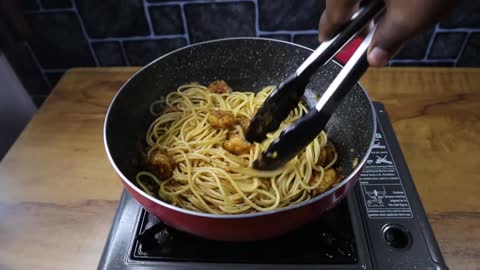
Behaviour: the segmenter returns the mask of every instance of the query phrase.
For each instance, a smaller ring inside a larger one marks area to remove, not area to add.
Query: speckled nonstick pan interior
[[[368,96],[359,84],[353,88],[333,115],[326,128],[329,139],[336,145],[339,155],[338,165],[346,179],[329,191],[311,200],[295,206],[263,213],[221,216],[194,212],[178,208],[153,198],[136,187],[133,183],[139,167],[140,151],[145,137],[145,133],[152,119],[149,113],[149,107],[152,102],[174,90],[180,85],[190,82],[208,83],[219,79],[227,81],[235,91],[259,91],[265,86],[278,84],[298,67],[312,50],[290,43],[266,39],[252,38],[234,38],[201,43],[180,49],[157,59],[136,73],[129,81],[124,84],[112,101],[106,117],[104,135],[106,150],[112,164],[131,195],[148,210],[172,226],[196,235],[214,239],[238,241],[268,238],[294,229],[319,216],[326,210],[334,206],[355,183],[371,147],[376,127],[375,116],[372,104]],[[332,61],[319,70],[311,79],[305,95],[305,101],[310,108],[315,105],[318,98],[342,68]],[[269,229],[267,220],[274,222],[295,216],[295,211],[300,212],[296,222],[287,221],[283,228]],[[253,224],[264,222],[265,226],[257,231],[241,230],[242,226],[249,226],[249,222]],[[238,231],[238,235],[221,226],[230,226]],[[208,230],[207,226],[217,226],[216,230]],[[353,169],[353,163],[359,164]]]

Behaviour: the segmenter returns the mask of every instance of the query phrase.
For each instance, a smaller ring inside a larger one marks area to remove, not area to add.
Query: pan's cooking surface
[[[237,91],[258,91],[264,86],[277,84],[289,74],[311,53],[309,49],[290,43],[258,38],[237,38],[206,42],[183,48],[161,57],[138,72],[121,88],[113,100],[106,116],[104,135],[105,144],[108,156],[130,195],[148,211],[170,226],[181,231],[209,239],[240,242],[272,238],[294,230],[314,220],[341,201],[357,181],[373,142],[376,124],[373,106],[366,93],[357,84],[345,98],[325,128],[331,142],[336,145],[338,154],[337,166],[341,167],[340,172],[345,178],[333,188],[311,199],[298,204],[263,212],[243,214],[219,215],[193,211],[177,207],[157,199],[145,193],[132,182],[139,168],[140,155],[147,128],[153,119],[148,112],[150,104],[174,90],[180,85],[193,81],[204,84],[219,79],[225,80]],[[332,61],[314,75],[309,83],[305,97],[306,102],[310,107],[326,89],[341,68]]]
[[[106,125],[106,140],[111,157],[123,175],[131,180],[139,169],[138,158],[146,130],[152,119],[149,113],[149,104],[183,84],[194,81],[205,84],[218,79],[226,80],[235,91],[258,91],[264,86],[277,84],[297,68],[311,52],[309,49],[288,43],[270,40],[253,39],[230,39],[204,43],[182,49],[157,60],[135,75],[121,90],[111,106]],[[374,117],[369,99],[358,84],[346,97],[331,119],[326,128],[329,138],[337,147],[339,154],[338,166],[342,168],[342,175],[347,176],[352,170],[352,164],[362,160],[370,145],[374,128]],[[305,99],[308,106],[312,107],[340,69],[335,63],[329,63],[314,76],[307,88]]]

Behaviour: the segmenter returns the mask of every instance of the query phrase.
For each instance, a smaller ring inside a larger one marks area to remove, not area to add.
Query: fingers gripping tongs
[[[357,12],[348,23],[344,25],[336,36],[330,40],[322,43],[306,60],[297,70],[278,85],[264,102],[251,121],[246,133],[246,139],[251,142],[264,140],[267,133],[277,130],[281,123],[298,104],[303,96],[310,77],[322,66],[333,58],[336,53],[340,50],[376,17],[381,14],[384,9],[384,4],[382,0],[373,0]],[[369,33],[337,76],[320,98],[315,107],[292,124],[286,127],[253,164],[254,169],[265,170],[271,170],[279,168],[293,158],[315,139],[328,122],[331,116],[344,97],[361,77],[368,67],[367,50],[375,31],[375,27]]]

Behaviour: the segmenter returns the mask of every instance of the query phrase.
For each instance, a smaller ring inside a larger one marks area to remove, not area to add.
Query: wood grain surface
[[[122,187],[107,159],[103,144],[102,130],[104,118],[110,99],[119,88],[138,68],[83,68],[69,70],[26,128],[0,165],[0,269],[93,269],[97,266],[115,212]],[[480,69],[412,68],[369,69],[362,81],[372,98],[385,104],[417,188],[446,261],[451,269],[480,269]]]

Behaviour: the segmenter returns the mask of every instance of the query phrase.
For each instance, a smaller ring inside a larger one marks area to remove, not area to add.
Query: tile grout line
[[[258,0],[256,0],[252,3],[254,3],[255,13],[255,36],[258,37],[259,37],[260,33],[261,33],[259,23],[259,13],[260,13],[259,9]]]
[[[168,35],[156,35],[152,37],[146,36],[117,37],[95,38],[89,38],[88,40],[92,42],[98,42],[121,41],[128,41],[151,40],[173,39],[178,38],[186,38],[186,34],[170,34]],[[260,31],[257,36],[264,35],[310,35],[308,34],[315,35],[319,32],[315,30],[300,30],[286,31],[280,30],[282,31]],[[188,31],[188,27],[183,31]]]
[[[254,0],[213,0],[215,1],[209,0],[187,0],[183,1],[179,1],[177,2],[169,1],[158,3],[148,3],[149,6],[164,6],[175,5],[182,4],[180,5],[187,4],[207,4],[226,3],[242,3],[256,1]]]
[[[190,36],[189,37],[189,32],[185,10],[184,3],[181,3],[180,6],[180,11],[182,22],[184,34],[184,38],[186,39],[187,43],[187,45],[191,45]]]
[[[96,66],[100,66],[99,63],[99,61],[92,46],[91,41],[88,34],[86,30],[82,19],[78,12],[78,10],[75,2],[74,1],[72,2],[73,6],[73,11],[76,16],[83,34],[87,42],[87,44],[93,59]]]
[[[158,3],[147,3],[149,7],[154,7],[171,6],[175,6],[183,4],[183,2],[162,2]],[[189,3],[188,1],[187,3]],[[194,1],[193,3],[195,3]]]
[[[430,56],[431,49],[433,45],[433,43],[437,35],[437,31],[439,27],[439,26],[438,22],[435,26],[426,49],[425,54],[422,60],[428,60],[429,54]]]
[[[43,79],[46,83],[50,91],[52,90],[52,86],[45,73],[45,71],[41,65],[37,57],[34,52],[29,43],[26,43],[25,45],[31,56],[35,64],[40,71],[41,74]]]
[[[54,9],[50,9],[34,10],[25,10],[24,13],[27,14],[40,14],[51,13],[66,12],[70,12],[75,11],[74,8],[58,8]]]
[[[118,42],[120,45],[121,52],[126,64],[130,65],[125,49],[124,42],[140,40],[156,40],[180,38],[186,39],[187,44],[191,44],[188,28],[187,20],[184,6],[187,4],[214,4],[237,3],[253,3],[255,15],[255,36],[266,35],[287,35],[292,43],[296,35],[308,34],[317,34],[319,30],[295,30],[291,31],[287,30],[261,31],[260,26],[260,13],[258,0],[198,0],[168,1],[157,3],[150,3],[146,0],[142,0],[145,15],[149,29],[150,34],[147,36],[137,36],[121,38],[110,37],[102,38],[90,38],[87,33],[83,20],[78,11],[75,0],[69,0],[72,4],[72,8],[44,9],[42,0],[36,0],[39,10],[29,10],[23,11],[27,14],[62,12],[73,12],[76,16],[79,23],[95,64],[99,66],[100,64],[92,44],[96,42]],[[463,27],[455,28],[443,28],[437,23],[429,41],[423,58],[419,59],[405,59],[391,60],[392,63],[425,63],[452,62],[456,66],[465,49],[471,34],[480,32],[480,28],[467,28]],[[150,11],[150,6],[179,6],[183,27],[184,34],[168,35],[156,35],[154,31]],[[440,59],[429,59],[435,40],[439,33],[450,33],[464,33],[466,34],[456,58]],[[40,68],[43,78],[49,85],[50,83],[46,77],[45,72],[55,72],[57,69],[43,69],[29,44],[27,44],[29,51],[33,56],[36,61],[36,65]]]
[[[295,34],[299,35],[306,34],[306,35],[311,34],[318,34],[318,30],[314,30],[310,29],[312,30],[285,30],[267,31],[259,31],[259,34],[263,35],[265,34],[270,35],[274,35],[278,34],[280,35],[284,34],[286,35]]]
[[[121,37],[117,37],[97,38],[89,38],[89,41],[94,42],[104,42],[125,41],[134,41],[155,40],[163,40],[168,39],[183,38],[186,36],[183,34],[176,34],[172,35],[162,35],[150,37],[148,36],[141,36]]]
[[[155,35],[154,33],[153,26],[151,20],[149,7],[147,5],[146,0],[143,0],[143,7],[145,16],[149,30],[149,37],[153,37]]]
[[[470,31],[465,37],[465,38],[462,44],[457,56],[455,60],[455,67],[456,67],[461,56],[462,56],[467,44],[469,39],[470,39],[471,33]]]
[[[480,32],[480,28],[440,28],[439,26],[438,31],[439,32],[443,33],[446,32],[476,32]]]
[[[124,59],[126,65],[129,66],[130,66],[130,62],[128,58],[125,50],[123,41],[117,41],[119,42],[122,55],[122,56]]]

